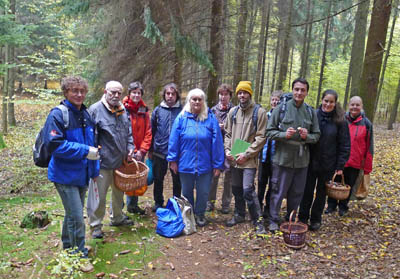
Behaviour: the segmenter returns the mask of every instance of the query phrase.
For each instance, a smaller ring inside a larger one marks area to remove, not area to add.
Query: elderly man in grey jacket
[[[123,199],[124,193],[115,187],[113,179],[113,171],[121,166],[124,159],[131,160],[134,153],[134,147],[130,121],[126,112],[120,100],[123,89],[121,83],[114,81],[108,81],[101,100],[90,106],[89,111],[96,125],[97,133],[97,141],[100,146],[100,174],[97,180],[99,195],[99,206],[89,220],[93,238],[103,238],[102,221],[105,215],[106,199],[107,192],[110,185],[112,189],[112,207],[111,226],[133,225],[133,221],[122,213]]]

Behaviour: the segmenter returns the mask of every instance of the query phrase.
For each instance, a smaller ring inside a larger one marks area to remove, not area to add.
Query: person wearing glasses
[[[208,108],[206,104],[206,94],[200,89],[197,88],[189,91],[186,103],[181,112],[174,121],[169,140],[167,160],[170,162],[170,167],[174,173],[179,173],[182,186],[182,195],[186,197],[194,208],[195,218],[197,224],[200,228],[206,225],[205,212],[212,178],[219,175],[224,166],[224,154],[222,136],[218,121],[213,113]],[[196,203],[194,200],[194,189],[196,186]]]
[[[94,214],[90,216],[89,221],[93,238],[103,238],[102,222],[105,215],[106,199],[107,192],[110,185],[112,189],[112,213],[110,226],[128,226],[133,225],[133,221],[122,213],[123,199],[124,193],[115,187],[113,179],[113,171],[121,166],[124,160],[131,160],[134,155],[134,146],[132,134],[131,123],[127,114],[121,102],[121,97],[123,90],[121,83],[117,81],[108,81],[105,87],[104,93],[101,100],[90,106],[89,111],[96,125],[98,142],[101,147],[99,151],[100,155],[100,174],[97,180],[99,195],[99,205]]]
[[[62,237],[63,249],[72,249],[72,252],[82,252],[81,257],[87,258],[89,252],[85,247],[85,224],[83,211],[88,184],[90,178],[95,179],[99,174],[99,161],[98,149],[95,144],[95,136],[94,123],[83,103],[88,91],[88,86],[87,81],[78,76],[69,76],[62,79],[61,86],[65,99],[60,104],[66,108],[68,115],[68,126],[65,127],[63,112],[61,107],[54,108],[48,116],[43,131],[45,136],[44,141],[52,155],[48,167],[48,179],[53,182],[62,201],[65,213],[62,229]]]

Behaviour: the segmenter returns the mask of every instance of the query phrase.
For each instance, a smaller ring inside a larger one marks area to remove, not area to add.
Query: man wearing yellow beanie
[[[235,212],[233,218],[226,223],[227,226],[232,226],[245,221],[246,201],[248,208],[257,235],[261,235],[266,233],[263,223],[261,210],[258,198],[255,191],[254,180],[257,168],[257,161],[259,152],[263,147],[266,141],[265,132],[267,121],[266,111],[259,105],[254,103],[251,98],[253,92],[250,81],[240,81],[235,91],[240,104],[229,111],[225,125],[225,131],[226,131],[224,143],[226,157],[231,164],[232,192],[235,198]],[[237,154],[235,158],[231,153],[232,147],[235,141],[240,139],[251,144],[244,152]]]

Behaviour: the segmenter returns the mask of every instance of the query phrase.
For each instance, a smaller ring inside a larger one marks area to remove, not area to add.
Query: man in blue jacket
[[[95,134],[94,123],[83,104],[88,90],[88,86],[87,81],[78,76],[70,76],[63,79],[61,84],[61,88],[66,99],[61,102],[68,110],[68,126],[65,128],[63,113],[60,108],[54,108],[47,118],[44,128],[44,141],[52,155],[48,167],[48,179],[54,183],[64,206],[65,214],[62,230],[62,240],[64,249],[75,249],[76,252],[82,252],[82,257],[87,257],[88,252],[85,246],[85,224],[83,216],[83,210],[85,202],[85,196],[90,178],[95,179],[99,174],[99,158],[98,150],[95,146]]]
[[[182,109],[180,101],[180,93],[175,83],[170,83],[165,85],[162,92],[162,96],[163,100],[160,105],[154,109],[151,117],[152,135],[153,135],[151,147],[149,153],[149,158],[152,158],[153,162],[154,188],[154,198],[155,204],[153,209],[154,213],[158,207],[163,207],[164,202],[163,193],[163,186],[164,178],[167,172],[168,166],[168,162],[166,159],[168,152],[168,144],[173,122]],[[179,175],[170,170],[173,181],[173,195],[179,197],[181,196],[181,185]]]
[[[93,238],[103,238],[102,221],[105,215],[106,197],[109,186],[111,185],[112,191],[112,207],[111,226],[128,226],[133,225],[133,221],[122,213],[123,199],[124,193],[114,186],[113,171],[121,166],[124,160],[131,160],[134,153],[134,147],[131,129],[131,123],[125,110],[121,102],[121,97],[123,89],[122,85],[117,81],[109,81],[106,85],[102,99],[91,106],[89,110],[96,125],[97,130],[98,142],[101,147],[100,152],[101,161],[100,168],[100,174],[98,179],[99,205],[96,211],[90,217],[89,221]]]

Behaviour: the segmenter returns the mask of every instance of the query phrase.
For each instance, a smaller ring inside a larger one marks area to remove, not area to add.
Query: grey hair
[[[207,119],[208,115],[208,108],[206,102],[206,95],[203,90],[199,89],[200,88],[196,88],[189,91],[187,96],[186,99],[186,103],[181,112],[182,116],[183,115],[185,111],[192,113],[191,111],[190,102],[191,98],[196,96],[202,98],[203,100],[203,104],[201,110],[201,111],[198,115],[198,117],[199,121],[203,121]]]

